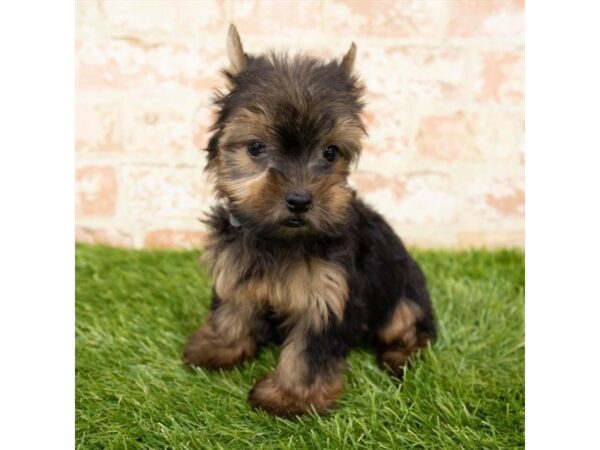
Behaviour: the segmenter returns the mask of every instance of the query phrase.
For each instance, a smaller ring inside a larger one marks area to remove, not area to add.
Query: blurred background
[[[301,51],[326,58],[340,58],[354,40],[358,47],[356,66],[367,86],[366,122],[370,136],[364,141],[364,153],[352,180],[362,197],[382,213],[410,246],[457,248],[484,247],[524,247],[524,2],[511,0],[411,1],[244,1],[222,0],[190,1],[97,1],[76,2],[76,241],[137,248],[185,248],[201,246],[206,233],[198,219],[213,201],[204,175],[205,151],[211,118],[210,90],[225,85],[218,71],[227,63],[225,46],[228,24],[236,23],[247,53],[261,52],[271,48]]]

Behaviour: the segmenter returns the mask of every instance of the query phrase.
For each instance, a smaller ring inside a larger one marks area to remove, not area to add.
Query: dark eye
[[[247,150],[250,155],[254,157],[256,157],[260,156],[263,152],[266,146],[263,142],[259,141],[251,141],[247,146]]]
[[[323,157],[329,162],[334,162],[336,158],[339,151],[338,147],[334,145],[330,145],[326,147],[326,148],[323,152]]]

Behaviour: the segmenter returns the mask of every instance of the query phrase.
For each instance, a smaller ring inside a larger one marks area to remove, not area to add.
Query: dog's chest
[[[269,306],[278,313],[305,318],[319,327],[327,323],[332,314],[341,320],[348,293],[348,288],[345,271],[338,265],[318,257],[273,260],[265,264],[265,258],[260,255],[253,255],[232,244],[218,251],[213,248],[208,248],[203,258],[211,273],[215,290],[222,301],[235,302],[242,307],[249,306],[258,307]]]

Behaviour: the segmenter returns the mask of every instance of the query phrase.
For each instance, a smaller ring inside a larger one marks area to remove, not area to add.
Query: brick
[[[110,217],[114,215],[116,209],[117,195],[117,179],[113,167],[95,166],[89,166],[78,169],[76,175],[76,212],[78,217]]]
[[[524,129],[522,112],[517,113],[498,111],[475,113],[468,113],[460,111],[449,114],[428,116],[421,119],[415,136],[416,156],[425,160],[436,160],[449,162],[500,161],[516,161],[519,157],[523,144]]]
[[[100,244],[116,247],[128,248],[133,246],[133,240],[130,234],[110,229],[99,229],[81,226],[76,226],[75,238],[77,243]]]
[[[248,53],[286,47],[319,56],[339,58],[354,39],[358,45],[357,68],[367,85],[365,120],[369,130],[358,172],[350,178],[362,197],[380,211],[409,242],[429,246],[522,245],[524,208],[523,31],[523,2],[510,0],[442,1],[282,1],[276,2],[215,0],[202,2],[122,1],[76,2],[77,121],[76,125],[78,241],[121,246],[201,247],[205,228],[194,219],[202,216],[213,200],[203,169],[213,110],[209,99],[211,89],[225,85],[219,71],[226,62],[225,41],[228,23],[236,22]]]
[[[356,188],[360,196],[372,196],[383,190],[388,190],[398,200],[402,199],[405,189],[405,180],[401,179],[395,179],[381,176],[380,174],[364,172],[357,172],[352,174],[350,178],[351,182]]]
[[[467,115],[463,111],[450,114],[426,117],[421,120],[416,137],[416,147],[418,156],[427,159],[436,159],[444,161],[467,160],[477,159],[480,155],[480,151],[477,145],[476,139],[475,130]]]
[[[128,130],[125,142],[126,152],[140,156],[160,154],[169,154],[175,157],[189,151],[196,151],[193,140],[195,127],[207,127],[205,116],[199,116],[205,122],[196,122],[195,113],[198,109],[199,98],[190,96],[156,95],[151,97],[132,96],[124,110],[124,126]]]
[[[192,139],[193,145],[196,150],[204,151],[208,145],[208,141],[212,133],[210,129],[214,122],[215,118],[215,109],[210,98],[206,95],[201,98],[195,108],[192,114]]]
[[[144,240],[144,247],[151,248],[196,248],[200,247],[206,242],[207,234],[201,231],[189,230],[157,229],[146,234]]]
[[[219,75],[219,70],[225,62],[224,42],[218,47],[207,42],[199,42],[194,44],[154,41],[147,38],[128,37],[124,36],[108,40],[96,39],[80,41],[76,54],[77,68],[76,77],[78,90],[114,90],[146,92],[152,93],[171,92],[178,89],[208,90],[222,82]]]
[[[516,189],[512,192],[505,195],[498,195],[488,194],[486,197],[486,203],[504,216],[515,215],[523,216],[524,212],[524,206],[525,194],[523,189]]]
[[[403,109],[395,108],[387,102],[377,101],[367,105],[367,114],[365,118],[368,134],[363,140],[364,149],[360,165],[370,170],[371,166],[392,165],[396,167],[405,162],[410,152],[410,120],[409,113]]]
[[[517,163],[523,154],[524,150],[524,135],[525,131],[524,118],[524,114],[522,110],[513,112],[499,109],[470,115],[469,118],[471,125],[475,131],[475,141],[480,153],[481,157],[480,161],[490,164],[497,162]]]
[[[524,248],[525,240],[524,231],[521,229],[518,230],[510,231],[458,231],[457,242],[456,248],[466,248],[470,249],[475,248]]]
[[[390,218],[400,224],[430,227],[434,225],[444,225],[457,223],[464,211],[465,204],[462,198],[453,189],[450,177],[443,173],[429,172],[431,173],[417,173],[405,176],[403,194],[395,204],[390,204],[386,207],[393,212]]]
[[[451,188],[450,178],[446,174],[430,172],[428,173],[408,174],[386,177],[379,174],[370,174],[358,172],[352,176],[352,181],[358,190],[359,196],[372,205],[390,221],[404,225],[430,226],[434,224],[445,224],[457,222],[465,202]]]
[[[443,32],[446,16],[446,2],[426,0],[397,1],[389,0],[374,2],[363,0],[361,1],[333,1],[323,2],[323,8],[320,14],[329,27],[337,27],[345,33],[352,35],[359,33],[367,36],[388,37],[412,37],[437,36]]]
[[[497,37],[517,39],[523,39],[524,33],[524,0],[454,0],[449,2],[447,34],[454,37]]]
[[[158,0],[132,1],[110,1],[100,0],[95,2],[90,1],[77,3],[76,15],[78,28],[85,32],[97,32],[99,23],[106,29],[119,31],[123,34],[144,36],[180,34],[184,36],[196,35],[200,31],[207,32],[227,27],[226,1],[220,0],[185,1],[166,2]]]
[[[315,0],[301,1],[241,1],[232,3],[233,16],[231,21],[238,26],[242,36],[278,36],[278,42],[293,42],[299,39],[314,40],[326,35],[336,39],[344,35],[349,44],[353,40],[358,40],[362,37],[417,37],[441,35],[444,31],[446,15],[446,6],[444,2],[415,0],[398,2],[390,0],[371,2],[366,0],[358,1],[319,1]],[[315,27],[316,20],[323,26]]]
[[[195,168],[158,166],[150,167],[129,167],[123,170],[123,179],[128,187],[124,207],[130,218],[140,224],[154,224],[158,221],[188,221],[201,216],[211,199],[210,190],[201,167]]]
[[[525,197],[523,173],[516,173],[511,176],[497,176],[485,173],[472,179],[466,188],[466,194],[473,212],[477,213],[481,217],[492,221],[500,219],[505,219],[516,218],[520,219],[524,218]]]
[[[122,120],[122,105],[120,100],[110,99],[100,100],[96,98],[92,99],[85,99],[82,95],[77,98],[76,111],[76,149],[79,154],[109,154],[122,152],[124,148],[124,139],[125,133]]]
[[[390,97],[398,97],[405,101],[434,101],[451,102],[460,99],[462,94],[462,85],[466,76],[466,57],[463,51],[455,49],[442,49],[425,46],[407,45],[402,46],[394,45],[387,46],[376,43],[359,47],[357,65],[366,83],[369,97],[389,100]]]
[[[232,21],[238,28],[243,42],[249,35],[266,35],[271,36],[292,35],[298,32],[306,34],[315,33],[315,17],[319,17],[322,10],[322,2],[315,0],[307,0],[300,2],[291,0],[281,0],[273,2],[248,1],[233,2],[233,14]],[[248,47],[249,52],[253,50]]]
[[[487,52],[482,55],[476,87],[476,100],[483,102],[522,102],[523,98],[524,84],[524,61],[522,52]]]

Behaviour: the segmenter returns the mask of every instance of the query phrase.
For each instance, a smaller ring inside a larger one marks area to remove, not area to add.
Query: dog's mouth
[[[283,223],[284,226],[292,228],[299,228],[305,225],[305,221],[302,218],[298,217],[293,217],[286,219]]]

